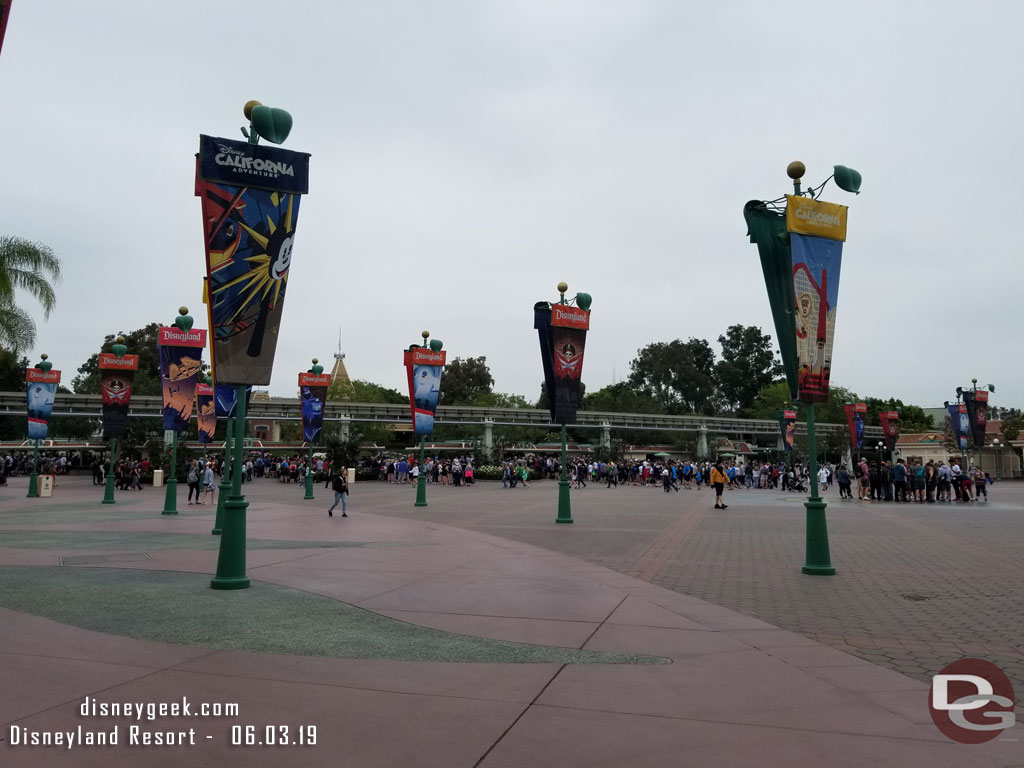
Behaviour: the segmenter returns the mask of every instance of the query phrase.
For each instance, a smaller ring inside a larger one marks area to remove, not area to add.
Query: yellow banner
[[[808,235],[841,241],[846,241],[848,206],[820,201],[807,197],[787,195],[787,204],[786,223],[789,232]]]

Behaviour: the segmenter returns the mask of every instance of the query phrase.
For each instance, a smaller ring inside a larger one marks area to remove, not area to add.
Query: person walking
[[[710,484],[714,489],[716,496],[715,509],[725,509],[728,507],[723,502],[722,496],[726,479],[721,460],[719,460],[712,469],[710,475]]]
[[[193,492],[195,494],[196,504],[200,504],[201,493],[199,484],[200,480],[199,470],[196,461],[192,460],[190,463],[187,475],[187,481],[189,489],[188,498],[188,505],[192,505]]]
[[[343,470],[336,470],[332,477],[332,485],[335,495],[335,499],[334,503],[328,510],[328,515],[333,518],[333,511],[340,501],[342,507],[341,517],[347,517],[347,497],[349,492],[349,488],[346,476],[347,473]]]

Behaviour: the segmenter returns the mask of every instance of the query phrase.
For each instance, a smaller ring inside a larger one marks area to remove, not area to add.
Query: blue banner
[[[214,401],[216,418],[229,418],[234,415],[237,400],[236,395],[236,387],[233,385],[222,385],[218,384],[214,386],[215,392]],[[252,387],[247,387],[247,398],[246,403],[247,411],[252,392]]]
[[[954,442],[958,450],[963,451],[967,449],[967,436],[969,432],[969,423],[967,410],[967,406],[963,404],[951,404],[948,408]]]
[[[794,315],[796,328],[798,399],[804,402],[825,402],[828,398],[843,242],[836,240],[791,233],[791,244],[794,298]]]
[[[28,380],[27,388],[28,438],[34,440],[46,438],[57,386],[57,381],[36,381]]]

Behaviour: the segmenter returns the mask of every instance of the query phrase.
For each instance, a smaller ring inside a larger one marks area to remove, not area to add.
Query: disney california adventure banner
[[[821,202],[805,197],[787,196],[787,229],[790,234],[797,360],[798,399],[803,402],[823,402],[828,399],[843,242],[846,236],[846,206]]]
[[[308,154],[203,135],[200,139],[195,194],[201,198],[206,254],[213,360],[218,385],[269,385],[270,381],[290,268],[301,195],[308,191]]]
[[[867,410],[866,403],[852,403],[844,405],[844,409],[847,420],[848,427],[852,450],[860,450],[862,447],[864,431],[864,416]]]

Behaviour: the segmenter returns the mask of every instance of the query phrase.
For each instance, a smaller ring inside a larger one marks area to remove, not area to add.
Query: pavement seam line
[[[474,764],[472,768],[479,768],[483,762],[534,705],[537,701],[565,668],[567,664],[562,664],[554,673],[532,700],[527,704],[512,722],[498,737],[494,742]]]

